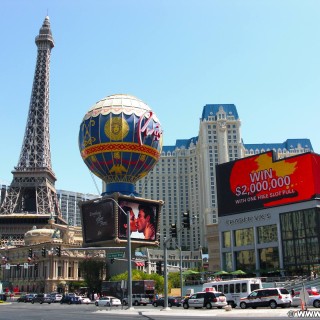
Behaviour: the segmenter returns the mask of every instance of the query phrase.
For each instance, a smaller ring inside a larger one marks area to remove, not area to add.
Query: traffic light
[[[171,234],[172,238],[177,238],[177,228],[176,224],[171,224]]]
[[[59,257],[61,257],[61,247],[59,246],[58,245],[55,249],[56,255]]]
[[[44,246],[41,251],[42,257],[46,257],[46,249]]]
[[[30,249],[28,251],[28,258],[32,259],[33,255],[33,251],[34,250]]]
[[[110,262],[112,265],[115,261],[115,259],[113,258],[112,259],[111,257]]]
[[[163,262],[159,261],[157,262],[156,263],[156,273],[160,275],[162,274],[162,263]]]
[[[190,220],[189,209],[187,212],[183,213],[182,224],[184,228],[190,229]]]
[[[144,262],[145,268],[148,268],[149,262],[147,261]]]
[[[36,272],[38,269],[38,263],[35,263],[34,268]]]

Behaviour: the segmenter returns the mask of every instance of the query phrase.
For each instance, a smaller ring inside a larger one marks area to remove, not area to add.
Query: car
[[[61,298],[63,299],[60,300],[60,304],[64,304],[65,303],[70,305],[73,304],[81,304],[81,299],[79,297],[75,296],[69,296],[67,295]]]
[[[147,306],[146,305],[151,302],[150,301],[149,297],[145,294],[133,294],[132,297],[132,304],[136,306],[141,305]],[[129,298],[125,297],[122,302],[124,306],[125,305],[128,305],[128,299]]]
[[[0,293],[0,301],[6,301],[7,299],[7,297],[5,293]]]
[[[93,302],[87,297],[80,296],[79,299],[80,299],[82,304],[89,304]]]
[[[21,295],[17,300],[17,302],[27,302],[26,299],[27,299],[27,295],[25,294],[23,295]]]
[[[38,294],[34,297],[33,298],[31,301],[32,304],[37,303],[41,303],[39,304],[46,303],[51,304],[53,302],[52,299],[51,295],[47,294],[39,293],[41,294]]]
[[[27,299],[27,295],[25,294],[24,294],[18,298],[17,301],[18,302],[27,302],[26,299]]]
[[[59,302],[61,301],[63,297],[62,294],[55,293],[51,293],[50,295],[52,299],[52,302]]]
[[[292,303],[292,298],[289,292],[286,288],[266,288],[262,289],[258,289],[253,291],[246,297],[240,299],[240,308],[245,309],[250,307],[254,309],[258,307],[269,307],[273,309],[277,308],[278,306],[285,307],[290,307]]]
[[[316,308],[320,308],[320,296],[319,292],[316,291],[311,289],[306,289],[309,295],[307,306],[312,306]],[[298,290],[292,297],[292,307],[299,307],[301,306],[301,302],[300,293]]]
[[[17,299],[17,302],[23,302],[28,303],[26,302],[31,302],[34,297],[36,297],[36,294],[26,294],[24,295],[23,295]]]
[[[204,307],[208,309],[214,308],[218,308],[220,309],[226,306],[227,306],[227,302],[226,297],[223,292],[211,291],[202,291],[204,292],[199,292],[195,293],[188,297],[184,299],[183,303],[183,307],[184,309],[188,309],[190,307],[198,308],[202,308]]]
[[[118,298],[111,296],[103,296],[98,299],[100,300],[96,300],[95,303],[96,306],[110,306],[108,307],[115,306],[121,306],[121,302]]]
[[[177,306],[178,308],[181,304],[178,300],[177,298],[173,297],[168,297],[168,307]],[[162,297],[153,301],[153,306],[156,307],[160,306],[164,306],[164,299],[165,301],[164,297]]]

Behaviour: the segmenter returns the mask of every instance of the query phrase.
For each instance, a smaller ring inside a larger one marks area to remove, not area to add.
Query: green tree
[[[132,273],[132,280],[154,280],[155,282],[155,291],[158,293],[163,293],[164,291],[164,277],[155,273],[149,274],[147,274],[142,271],[137,270],[133,270]],[[115,281],[128,280],[128,272],[124,272],[126,273],[119,274],[111,277],[109,281]],[[171,285],[169,278],[168,280],[168,287],[170,291]]]
[[[171,286],[174,288],[181,288],[180,273],[181,272],[172,272],[168,274],[168,282],[170,282]]]
[[[101,290],[101,281],[103,273],[104,266],[104,262],[103,261],[99,261],[92,259],[86,259],[88,260],[81,261],[79,264],[79,268],[84,279],[87,285],[89,292],[100,292]]]

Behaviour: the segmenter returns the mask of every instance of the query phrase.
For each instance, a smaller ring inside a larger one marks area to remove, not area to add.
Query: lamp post
[[[135,310],[132,306],[132,274],[131,255],[131,239],[130,235],[131,231],[130,224],[130,212],[125,212],[115,199],[111,198],[105,198],[106,200],[110,200],[114,202],[121,211],[126,215],[127,219],[127,246],[128,266],[128,309],[131,310]]]

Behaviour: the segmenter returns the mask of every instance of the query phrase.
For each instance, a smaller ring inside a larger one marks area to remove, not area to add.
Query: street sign
[[[124,252],[111,252],[113,253],[108,253],[107,256],[107,258],[111,259],[114,258],[123,258],[124,254]]]
[[[125,280],[121,280],[121,288],[122,290],[126,290],[127,288],[127,281]]]
[[[28,263],[24,263],[24,269],[28,269]]]
[[[11,267],[9,263],[6,263],[5,268],[6,270],[10,270],[10,266]]]

